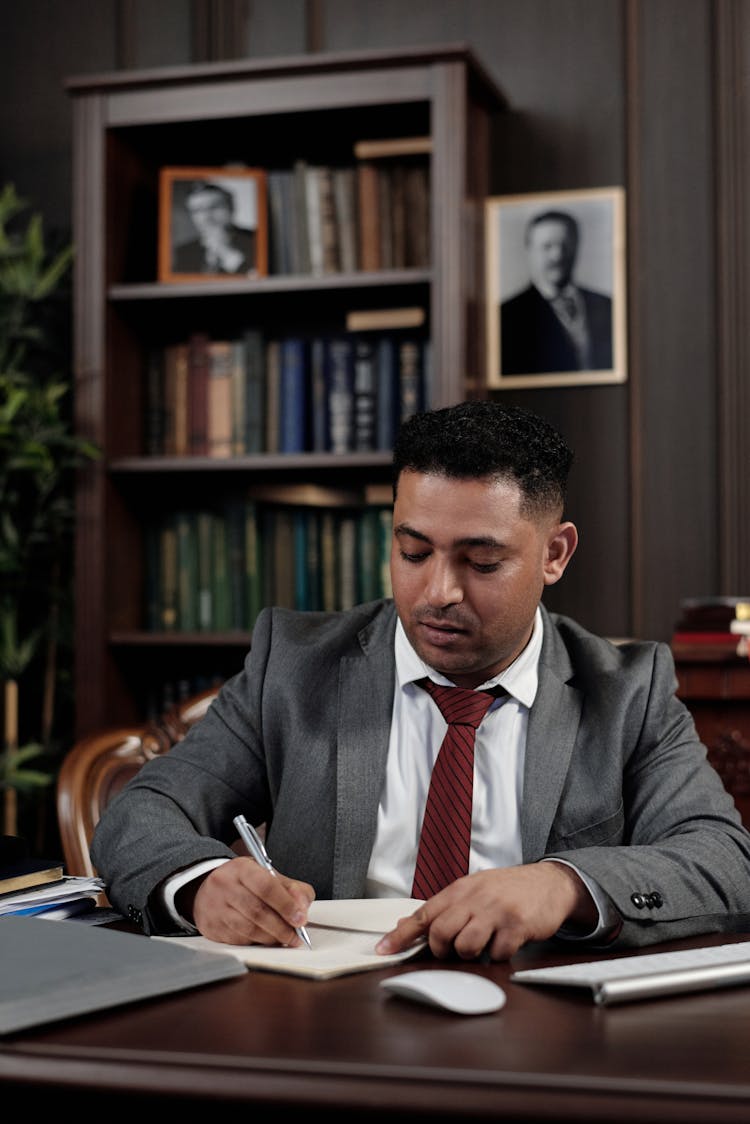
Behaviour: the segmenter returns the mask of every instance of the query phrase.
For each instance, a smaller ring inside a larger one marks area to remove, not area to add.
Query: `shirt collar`
[[[579,294],[578,290],[575,284],[570,281],[562,290],[558,290],[550,286],[545,285],[541,282],[534,282],[534,286],[545,300],[549,301],[553,301],[562,296],[569,297],[578,302]]]
[[[538,687],[538,666],[542,643],[543,624],[540,610],[537,606],[531,638],[526,646],[510,666],[493,678],[480,685],[484,689],[499,685],[526,707],[532,707]],[[395,655],[397,680],[400,688],[427,675],[443,685],[452,685],[451,681],[421,660],[409,642],[400,620],[398,620],[395,635]]]

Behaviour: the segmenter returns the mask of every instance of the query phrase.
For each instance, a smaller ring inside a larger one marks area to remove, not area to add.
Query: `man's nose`
[[[425,597],[429,604],[439,607],[457,603],[463,600],[463,591],[456,567],[449,562],[437,559],[433,556],[428,567]]]

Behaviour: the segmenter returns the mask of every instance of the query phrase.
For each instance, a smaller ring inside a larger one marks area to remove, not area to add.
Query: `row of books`
[[[221,458],[257,453],[364,452],[391,449],[399,423],[422,409],[429,400],[430,342],[410,332],[345,332],[337,336],[307,338],[300,336],[266,339],[258,329],[248,329],[240,339],[212,339],[204,332],[194,332],[186,341],[153,350],[148,361],[145,447],[148,455],[199,455]]]
[[[150,631],[210,632],[251,629],[262,606],[271,605],[308,610],[341,610],[391,593],[389,564],[392,522],[391,507],[336,508],[259,503],[253,500],[226,503],[221,510],[194,509],[175,512],[149,528],[146,535],[146,624]]]
[[[352,166],[316,165],[299,159],[291,169],[270,170],[267,175],[269,222],[269,267],[272,274],[321,274],[397,268],[428,268],[430,263],[429,163],[422,155],[403,159],[364,159]]]
[[[739,657],[746,658],[750,656],[750,596],[727,596],[688,597],[680,602],[680,614],[671,637],[671,647],[675,657],[683,660],[718,661]]]

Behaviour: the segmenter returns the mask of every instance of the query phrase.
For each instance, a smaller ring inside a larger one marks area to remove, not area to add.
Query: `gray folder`
[[[66,921],[57,921],[35,917],[8,916],[0,919],[0,1034],[8,1034],[59,1020],[175,992],[244,974],[248,968],[234,957],[190,950],[189,945],[170,944],[134,934]]]

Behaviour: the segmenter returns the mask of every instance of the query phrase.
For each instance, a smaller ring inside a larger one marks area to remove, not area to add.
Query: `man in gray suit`
[[[476,731],[469,871],[432,895],[381,941],[380,951],[393,952],[426,935],[435,956],[509,958],[524,942],[555,937],[603,946],[638,944],[750,926],[750,836],[700,744],[688,710],[676,699],[674,666],[668,646],[648,641],[614,645],[540,605],[543,589],[561,578],[577,546],[577,528],[564,517],[565,487],[572,454],[557,431],[532,413],[484,401],[414,415],[401,428],[394,451],[393,597],[336,614],[267,609],[258,618],[244,669],[225,685],[206,715],[166,757],[149,762],[104,813],[91,852],[114,906],[149,932],[196,931],[221,942],[296,945],[312,898],[410,897],[430,775],[447,724],[422,683],[502,689]],[[240,813],[265,829],[278,877],[237,852],[233,818]]]

